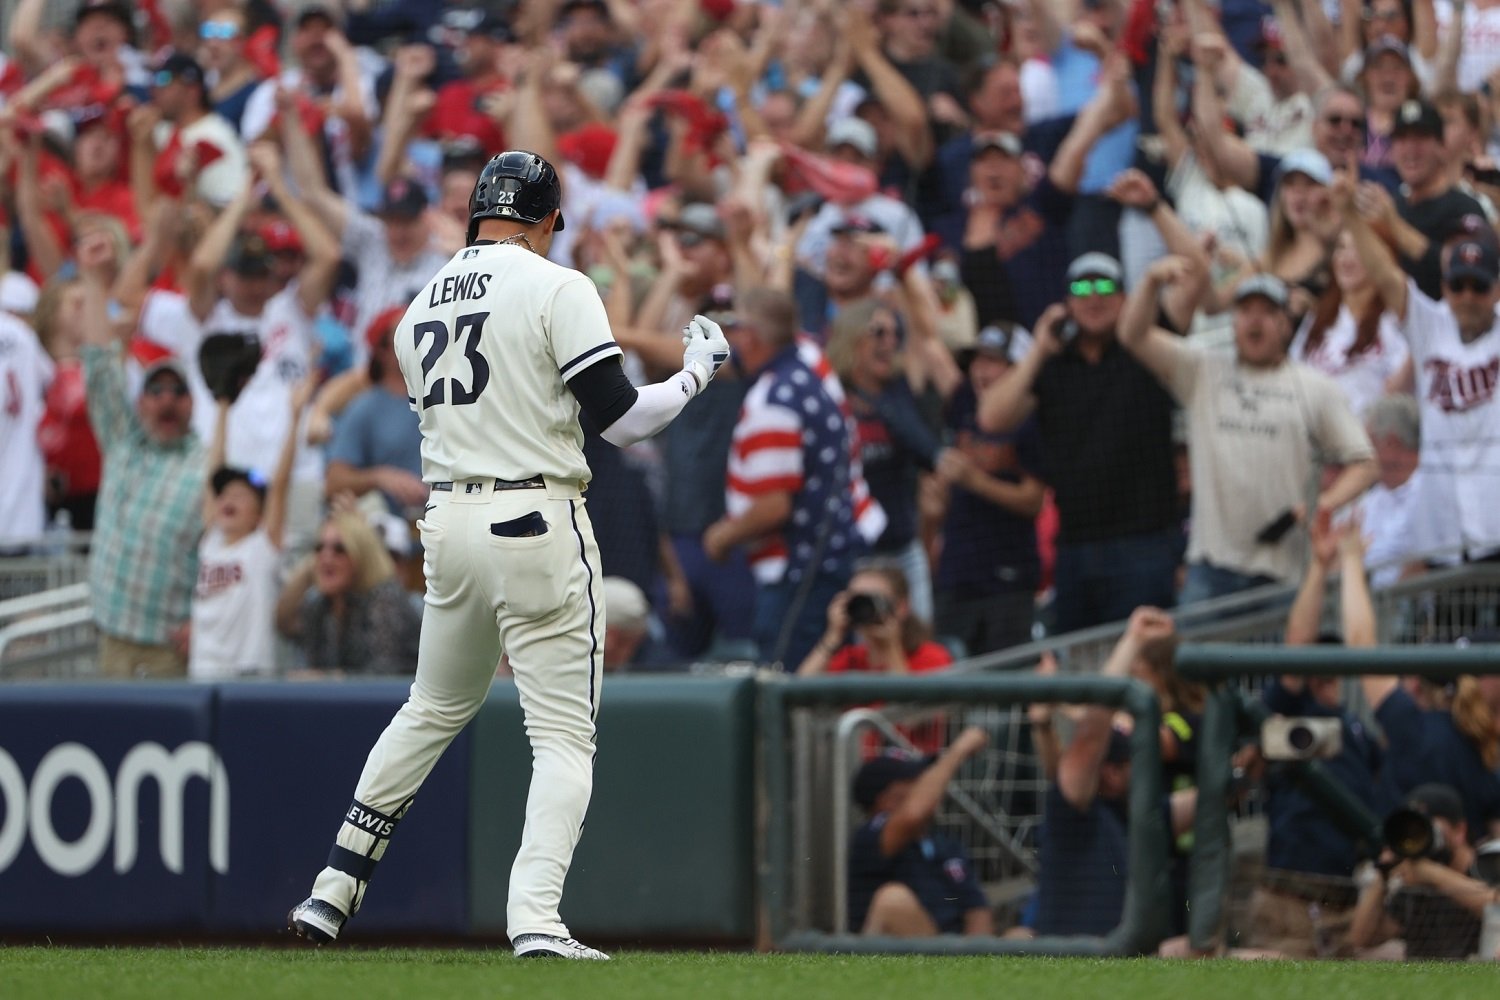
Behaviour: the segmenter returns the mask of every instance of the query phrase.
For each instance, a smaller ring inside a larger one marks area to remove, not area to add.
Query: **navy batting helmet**
[[[565,223],[560,212],[561,188],[557,171],[546,159],[529,151],[513,150],[496,154],[482,169],[470,199],[468,242],[473,243],[476,238],[480,220],[488,218],[505,219],[527,223],[538,223],[554,210],[559,212],[553,231],[562,231]]]

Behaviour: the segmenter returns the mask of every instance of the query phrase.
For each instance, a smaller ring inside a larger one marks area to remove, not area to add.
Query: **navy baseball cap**
[[[1417,100],[1408,100],[1401,105],[1391,130],[1392,138],[1408,135],[1424,135],[1442,140],[1444,136],[1444,126],[1440,113],[1428,102]]]
[[[1471,279],[1492,287],[1500,276],[1500,258],[1491,242],[1471,239],[1456,243],[1449,253],[1444,271],[1444,282],[1451,282],[1464,279]]]
[[[202,88],[206,86],[204,72],[200,64],[189,55],[179,52],[171,52],[157,66],[152,80],[154,87],[162,87],[174,81],[181,81]]]
[[[1373,59],[1380,55],[1388,53],[1398,55],[1409,67],[1413,64],[1409,47],[1396,36],[1387,34],[1383,35],[1367,46],[1363,55],[1363,66],[1368,66]]]
[[[868,761],[859,769],[854,779],[852,792],[855,802],[867,812],[871,810],[882,793],[895,782],[916,780],[927,768],[930,761],[894,749]]]
[[[265,477],[255,470],[242,469],[226,466],[217,469],[211,479],[211,486],[214,496],[219,496],[231,483],[242,482],[249,486],[264,500],[266,495],[267,486]]]
[[[379,215],[411,220],[420,217],[427,208],[429,203],[426,193],[421,184],[404,177],[399,177],[388,183],[383,191]]]

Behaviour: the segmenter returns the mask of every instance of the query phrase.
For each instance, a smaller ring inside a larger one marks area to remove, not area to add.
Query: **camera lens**
[[[1314,745],[1317,739],[1311,728],[1305,725],[1296,725],[1289,727],[1287,733],[1287,739],[1290,746],[1300,752],[1308,752]]]

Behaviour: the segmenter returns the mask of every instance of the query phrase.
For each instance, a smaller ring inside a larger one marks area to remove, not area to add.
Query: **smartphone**
[[[1264,526],[1256,536],[1256,541],[1261,544],[1276,544],[1298,523],[1295,509],[1289,508],[1282,512],[1279,516]]]

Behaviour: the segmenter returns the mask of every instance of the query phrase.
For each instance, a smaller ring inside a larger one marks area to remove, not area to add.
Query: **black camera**
[[[886,620],[894,610],[890,602],[884,595],[863,592],[850,595],[846,608],[851,626],[865,626],[878,624]]]
[[[1383,825],[1383,834],[1386,845],[1399,860],[1425,858],[1447,865],[1452,859],[1451,847],[1446,843],[1441,830],[1428,816],[1417,810],[1403,807],[1391,812],[1386,818]]]

